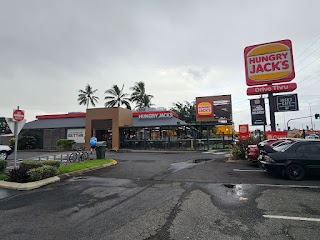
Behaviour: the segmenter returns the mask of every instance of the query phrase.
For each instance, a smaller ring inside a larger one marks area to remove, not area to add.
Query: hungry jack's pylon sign
[[[283,82],[288,82],[294,79],[295,75],[293,59],[292,48],[292,44],[290,40],[282,40],[280,41],[273,42],[250,46],[246,47],[244,51],[245,64],[246,80],[247,85],[250,86],[266,84],[278,83]]]

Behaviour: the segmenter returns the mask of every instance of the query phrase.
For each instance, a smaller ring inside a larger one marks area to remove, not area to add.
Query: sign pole
[[[18,139],[18,123],[19,122],[15,121],[14,126],[14,134],[15,140],[14,155],[14,168],[16,168],[17,157],[17,153]],[[19,110],[19,106],[17,106],[17,110]]]
[[[275,106],[273,93],[268,93],[269,104],[270,118],[271,127],[271,131],[276,131],[275,114]]]

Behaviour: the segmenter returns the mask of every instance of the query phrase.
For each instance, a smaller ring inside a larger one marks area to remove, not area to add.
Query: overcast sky
[[[300,112],[276,113],[276,119],[281,129],[289,118],[309,116],[310,106],[313,114],[320,111],[320,69],[320,28],[319,1],[278,0],[264,1],[165,0],[143,0],[84,1],[78,0],[27,0],[0,0],[0,79],[1,83],[0,104],[0,116],[12,117],[12,109],[19,105],[21,109],[25,110],[28,121],[34,120],[36,115],[85,111],[85,107],[77,104],[78,89],[83,89],[87,83],[98,90],[97,96],[101,99],[96,107],[104,107],[104,92],[115,84],[124,85],[126,93],[138,81],[145,82],[147,93],[154,95],[153,103],[158,107],[171,107],[173,102],[194,100],[198,96],[231,94],[233,103],[233,115],[236,125],[246,123],[251,124],[249,101],[246,92],[243,51],[246,46],[285,39],[292,40],[296,72],[297,93],[299,98]],[[299,121],[293,121],[291,126],[300,128],[310,125],[310,118]],[[316,128],[320,129],[320,122],[314,121]]]

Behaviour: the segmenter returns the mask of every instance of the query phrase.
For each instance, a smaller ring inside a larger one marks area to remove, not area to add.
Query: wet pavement
[[[178,154],[121,154],[115,153],[109,156],[118,160],[119,164],[114,166],[28,192],[0,200],[0,213],[3,219],[0,230],[4,239],[178,239],[316,239],[320,236],[319,219],[320,193],[319,178],[310,178],[303,182],[294,182],[268,175],[260,171],[233,171],[237,170],[259,170],[254,166],[244,163],[225,163],[225,155],[219,154],[186,153]]]
[[[0,187],[0,200],[6,198],[10,197],[11,196],[17,195],[19,192],[19,191],[7,189],[1,189]]]

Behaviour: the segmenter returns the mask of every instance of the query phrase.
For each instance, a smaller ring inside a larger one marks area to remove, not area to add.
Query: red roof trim
[[[66,118],[73,118],[82,117],[86,117],[86,113],[74,113],[70,114],[60,114],[44,115],[39,115],[35,117],[38,119],[49,119]]]
[[[172,111],[166,110],[168,111],[157,111],[141,112],[133,112],[132,115],[134,117],[138,117],[139,115],[146,114],[153,114],[168,113],[172,113],[173,116],[177,118],[178,118],[178,114]]]

